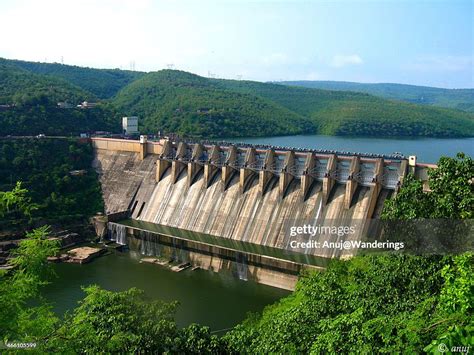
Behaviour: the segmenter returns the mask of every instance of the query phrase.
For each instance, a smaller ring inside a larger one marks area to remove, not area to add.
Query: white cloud
[[[360,56],[356,54],[351,54],[353,55],[337,55],[333,57],[329,65],[336,68],[340,68],[349,65],[358,65],[363,64],[363,60]]]

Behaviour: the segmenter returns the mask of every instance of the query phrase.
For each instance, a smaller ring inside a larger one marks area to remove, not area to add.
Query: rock
[[[159,265],[164,266],[168,264],[168,261],[161,260],[156,258],[142,258],[141,261],[142,262],[150,263]]]
[[[175,266],[171,267],[171,270],[175,272],[180,272],[186,269],[191,267],[191,265],[188,261],[188,263],[184,263],[177,266]]]
[[[83,264],[89,262],[94,258],[102,254],[105,250],[101,248],[85,247],[81,247],[70,250],[68,253],[69,258],[67,261],[69,262]]]
[[[76,233],[65,233],[60,235],[53,237],[48,238],[48,240],[52,240],[59,241],[60,247],[62,249],[68,248],[76,244],[82,240],[80,239],[82,239],[80,235]]]

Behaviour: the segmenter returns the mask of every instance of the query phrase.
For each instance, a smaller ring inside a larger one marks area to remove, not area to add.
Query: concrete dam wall
[[[94,138],[93,143],[96,154],[94,165],[100,176],[107,215],[128,210],[132,221],[142,222],[142,227],[135,229],[148,230],[151,224],[170,227],[216,238],[213,242],[203,243],[219,247],[221,239],[234,242],[234,246],[221,245],[224,254],[228,254],[230,250],[243,250],[238,246],[253,245],[285,252],[325,258],[343,258],[352,256],[357,251],[338,248],[303,248],[294,242],[323,242],[328,240],[328,233],[292,233],[292,226],[354,227],[354,233],[345,235],[331,235],[332,241],[345,240],[360,240],[366,231],[366,220],[379,217],[385,199],[396,192],[408,169],[409,162],[403,159],[327,154],[270,148],[266,149],[250,146],[242,147],[230,145],[222,146],[207,144],[164,141],[156,142],[136,142]],[[255,274],[257,281],[291,289],[298,270],[314,263],[292,260],[285,263],[296,263],[300,265],[290,278],[280,275],[285,271],[269,268],[264,273],[261,266]],[[280,269],[293,268],[283,264]],[[136,233],[130,225],[130,234]]]

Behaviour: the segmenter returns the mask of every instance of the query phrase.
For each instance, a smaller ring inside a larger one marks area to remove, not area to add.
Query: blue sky
[[[454,88],[474,87],[473,68],[474,37],[473,32],[474,12],[472,0],[422,1],[413,0],[385,1],[230,1],[222,0],[218,1],[86,0],[1,0],[0,5],[0,56],[27,60],[57,62],[91,67],[129,69],[134,61],[136,70],[153,71],[171,66],[206,76],[210,74],[222,78],[258,80],[338,80],[368,82],[393,82]]]

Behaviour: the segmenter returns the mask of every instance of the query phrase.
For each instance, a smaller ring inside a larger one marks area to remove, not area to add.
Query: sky
[[[473,88],[474,26],[473,0],[352,0],[314,1],[173,0],[0,0],[0,57],[102,68],[116,68],[152,71],[168,68],[183,70],[202,75],[222,78],[267,81],[294,80],[328,80],[369,82],[391,82],[451,88]]]

